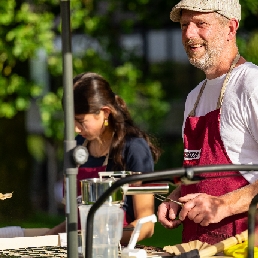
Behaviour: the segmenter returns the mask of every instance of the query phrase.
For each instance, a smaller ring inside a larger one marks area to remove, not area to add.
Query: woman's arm
[[[57,235],[58,233],[62,233],[66,232],[66,221],[64,221],[62,222],[53,228],[49,229],[44,235]]]
[[[137,220],[143,217],[149,216],[153,214],[154,212],[154,196],[151,194],[141,194],[133,196],[133,207],[135,216],[135,220],[129,224],[129,225],[124,228],[123,235],[121,241],[121,243],[126,244],[128,244],[132,233],[137,222]],[[154,232],[154,223],[150,222],[148,222],[144,224],[143,223],[138,240],[139,241],[152,236]]]
[[[131,138],[126,142],[126,146],[124,154],[124,158],[126,163],[126,169],[130,171],[137,172],[152,172],[154,169],[154,164],[151,152],[147,143],[143,138]],[[134,219],[129,225],[124,228],[123,236],[120,243],[126,244],[129,242],[130,238],[138,219],[148,216],[152,215],[155,211],[154,210],[154,196],[151,194],[139,194],[132,197],[133,201],[133,205]],[[138,240],[139,241],[152,236],[154,232],[154,223],[150,222],[143,224]]]

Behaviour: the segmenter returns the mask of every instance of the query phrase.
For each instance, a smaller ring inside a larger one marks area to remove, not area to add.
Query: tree
[[[1,71],[0,78],[0,108],[2,144],[1,150],[3,161],[1,165],[1,176],[0,185],[1,191],[5,192],[14,191],[12,198],[6,202],[1,203],[0,211],[0,217],[5,217],[11,220],[14,218],[28,216],[31,210],[29,198],[30,190],[30,177],[31,173],[30,160],[28,153],[28,149],[26,145],[27,135],[25,131],[25,116],[24,111],[29,107],[30,99],[40,95],[41,90],[40,86],[31,81],[29,75],[29,58],[33,57],[39,46],[43,46],[46,50],[50,51],[52,47],[52,42],[54,35],[52,28],[53,19],[54,15],[49,12],[43,13],[40,17],[34,12],[29,4],[25,2],[11,0],[9,1],[1,1],[0,8],[2,14],[0,18],[1,35],[0,44],[0,67]]]

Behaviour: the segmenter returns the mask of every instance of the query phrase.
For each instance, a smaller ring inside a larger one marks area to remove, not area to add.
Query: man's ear
[[[229,28],[228,39],[226,40],[230,40],[235,39],[237,31],[239,27],[239,21],[234,18],[232,19],[230,19],[229,24]]]

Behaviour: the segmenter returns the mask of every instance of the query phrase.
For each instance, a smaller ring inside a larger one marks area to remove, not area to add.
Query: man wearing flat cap
[[[198,84],[188,95],[185,105],[183,129],[184,153],[184,166],[214,165],[221,164],[258,164],[258,67],[240,56],[236,42],[236,35],[241,17],[241,7],[238,0],[183,0],[174,6],[170,14],[171,21],[180,23],[182,32],[182,42],[191,64],[205,72],[206,79]],[[164,202],[159,206],[158,213],[159,221],[167,228],[174,228],[183,222],[183,242],[188,242],[197,239],[210,244],[214,244],[234,235],[238,234],[247,229],[247,212],[252,199],[258,192],[258,171],[222,171],[218,172],[201,174],[205,179],[195,184],[178,186],[168,197],[172,199],[182,201],[184,205],[180,212],[178,204],[170,202]],[[179,220],[175,219],[179,211]]]

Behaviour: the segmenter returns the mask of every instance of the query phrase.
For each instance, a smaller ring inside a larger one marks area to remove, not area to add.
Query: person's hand
[[[180,206],[179,205],[172,202],[164,202],[159,205],[157,214],[158,218],[158,221],[166,228],[170,229],[178,227],[181,223],[181,221],[176,219],[176,216],[178,212]]]
[[[179,218],[182,222],[187,216],[191,220],[192,220],[196,223],[198,223],[203,226],[207,226],[212,223],[217,223],[226,217],[230,215],[229,209],[222,198],[208,195],[203,193],[197,193],[193,194],[189,194],[183,197],[179,197],[179,201],[185,203],[179,214]]]

